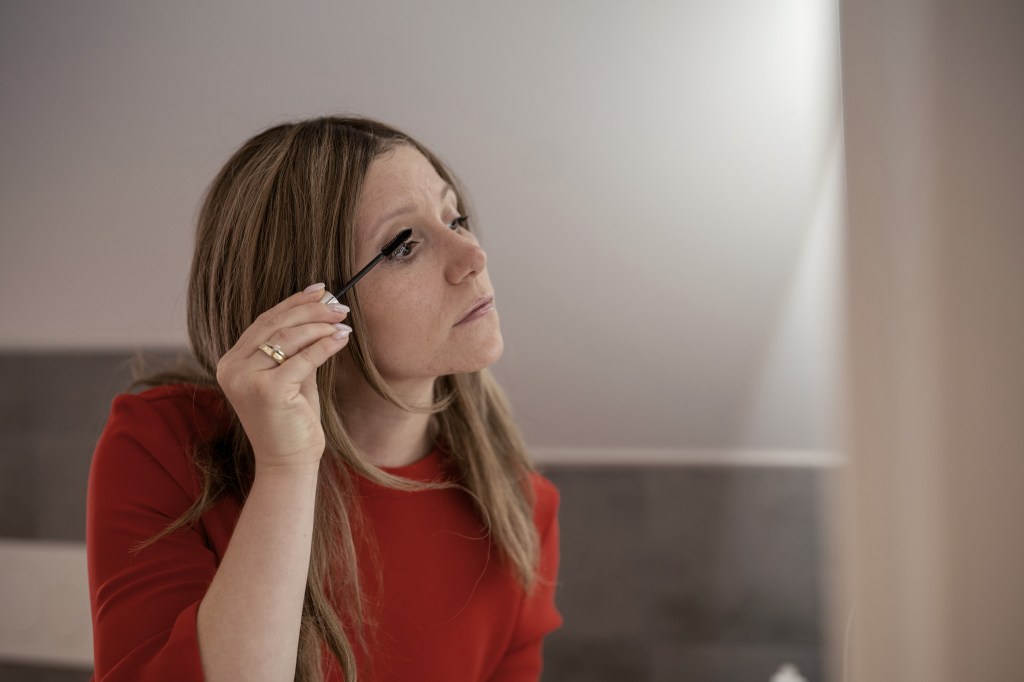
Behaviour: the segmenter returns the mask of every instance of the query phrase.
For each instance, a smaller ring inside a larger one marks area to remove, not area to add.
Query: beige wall
[[[844,4],[842,15],[843,70],[849,213],[847,244],[849,279],[849,455],[852,465],[846,497],[848,603],[837,611],[839,633],[853,604],[853,646],[851,680],[921,682],[1020,680],[1024,665],[1020,636],[1024,629],[1024,542],[1019,521],[1024,517],[1024,378],[1021,349],[1024,344],[1024,130],[1024,4],[1005,2],[920,1],[899,3],[871,0]]]
[[[435,146],[467,181],[484,234],[508,350],[498,369],[533,445],[589,452],[598,449],[823,449],[832,446],[834,273],[842,196],[834,1],[615,2],[419,3],[287,3],[224,0],[198,9],[187,3],[4,3],[0,16],[0,134],[4,151],[0,174],[0,288],[0,349],[110,349],[184,344],[184,288],[194,215],[201,192],[230,151],[257,130],[285,118],[339,111],[373,115],[407,128]]]

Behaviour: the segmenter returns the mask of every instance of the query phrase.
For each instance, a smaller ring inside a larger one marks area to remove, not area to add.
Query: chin
[[[504,349],[504,344],[500,332],[495,335],[494,339],[485,345],[477,347],[472,353],[468,353],[463,357],[461,362],[456,363],[457,367],[452,373],[468,373],[483,370],[495,364],[502,357]]]
[[[483,369],[489,367],[497,362],[503,356],[504,346],[503,340],[499,332],[495,342],[490,350],[491,351],[487,357],[485,366],[478,368]]]

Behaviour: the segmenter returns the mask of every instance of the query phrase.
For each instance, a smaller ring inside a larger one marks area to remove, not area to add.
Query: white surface
[[[782,665],[772,677],[770,682],[807,682],[806,678],[801,675],[797,667],[792,664],[787,663]]]
[[[541,466],[713,466],[740,467],[786,467],[829,468],[842,466],[847,463],[841,454],[827,451],[771,450],[747,450],[623,449],[538,448],[531,451],[537,464]]]
[[[831,449],[835,444],[825,416],[831,408],[835,352],[829,334],[833,264],[804,265],[810,235],[838,230],[843,209],[834,190],[839,123],[835,3],[824,0],[617,3],[602,1],[475,3],[460,1],[351,3],[224,0],[213,4],[104,2],[0,4],[0,138],[4,151],[0,175],[0,289],[0,349],[102,349],[184,345],[184,293],[195,211],[203,189],[233,149],[256,131],[283,119],[335,111],[372,115],[412,131],[440,152],[468,184],[488,255],[508,351],[498,367],[530,444],[539,447]]]
[[[0,546],[0,661],[30,664],[91,668],[93,659],[91,621],[85,547],[83,543],[73,543],[3,539]]]

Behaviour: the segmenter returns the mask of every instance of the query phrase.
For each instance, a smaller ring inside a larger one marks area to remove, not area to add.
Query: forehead
[[[418,204],[430,197],[438,197],[446,184],[425,156],[412,146],[402,144],[377,156],[369,166],[357,202],[357,216],[361,225],[389,212],[411,204]]]

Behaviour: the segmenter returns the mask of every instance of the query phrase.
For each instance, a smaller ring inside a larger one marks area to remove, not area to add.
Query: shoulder
[[[165,436],[171,435],[183,442],[214,437],[222,423],[225,415],[223,402],[218,393],[212,389],[190,384],[173,384],[152,388],[136,394],[121,394],[113,399],[107,428],[130,432],[142,439],[158,434]]]
[[[189,384],[177,384],[153,388],[136,394],[121,394],[114,398],[106,424],[95,448],[90,476],[97,481],[114,480],[128,484],[128,471],[151,480],[160,472],[174,480],[185,492],[194,493],[194,481],[189,470],[189,454],[197,445],[216,439],[223,427],[224,411],[223,404],[217,392],[211,389]]]

